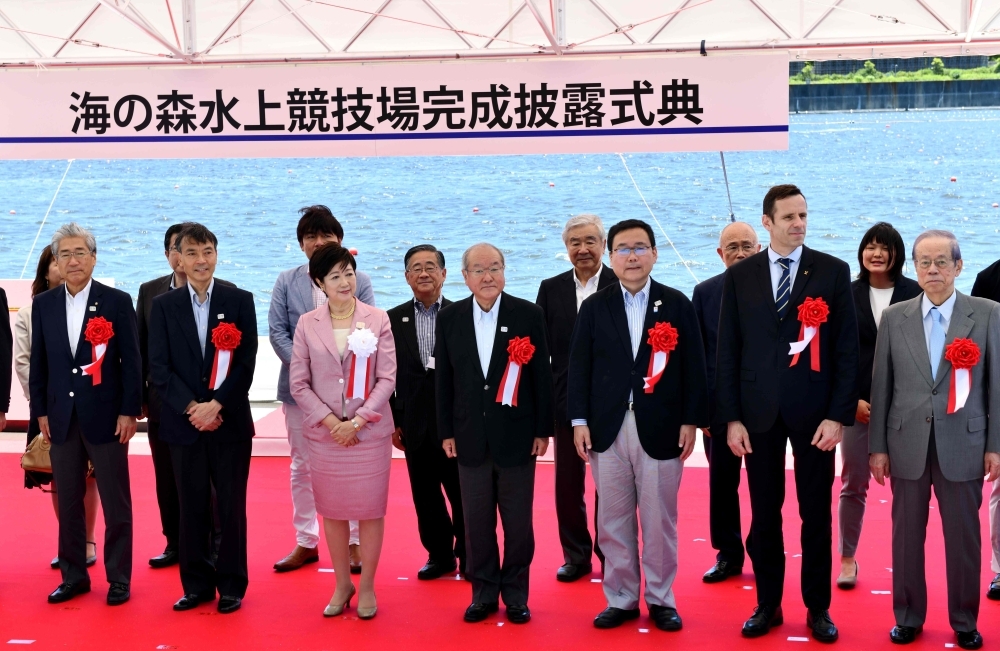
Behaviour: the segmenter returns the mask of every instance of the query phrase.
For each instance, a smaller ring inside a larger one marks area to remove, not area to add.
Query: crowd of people
[[[917,280],[904,276],[907,253],[901,234],[884,221],[867,230],[858,249],[859,274],[852,282],[848,263],[804,245],[808,220],[807,200],[795,185],[776,185],[766,193],[760,222],[770,239],[764,251],[750,223],[730,223],[720,233],[718,253],[727,270],[695,287],[692,299],[651,277],[658,255],[653,228],[634,218],[606,227],[597,215],[575,215],[561,234],[572,268],[541,283],[535,303],[505,293],[505,253],[491,243],[475,243],[462,254],[461,272],[470,295],[454,301],[444,297],[445,255],[430,243],[413,246],[402,264],[414,297],[386,312],[376,307],[371,280],[344,245],[344,229],[326,206],[303,207],[296,235],[307,262],[278,276],[268,312],[269,340],[282,363],[278,386],[291,452],[291,501],[296,547],[273,568],[287,573],[319,560],[320,517],[337,581],[323,616],[336,617],[355,604],[359,620],[376,617],[375,578],[384,536],[392,445],[405,453],[420,541],[429,555],[417,578],[428,581],[458,571],[472,586],[465,622],[483,622],[504,603],[508,622],[530,622],[529,575],[535,544],[533,525],[535,463],[554,438],[556,512],[564,562],[554,578],[568,583],[593,574],[597,555],[607,607],[593,619],[596,628],[614,628],[639,617],[642,600],[655,627],[672,632],[683,628],[672,586],[678,571],[678,489],[699,428],[709,462],[710,531],[717,558],[702,580],[714,584],[740,574],[749,555],[757,586],[757,606],[741,630],[744,637],[761,637],[783,622],[785,457],[790,442],[801,525],[801,585],[807,625],[816,641],[834,642],[839,635],[830,613],[833,566],[832,496],[837,445],[842,451],[837,588],[852,589],[859,580],[858,552],[869,481],[891,481],[894,643],[910,643],[921,633],[927,611],[924,547],[932,487],[942,508],[950,624],[961,648],[979,649],[980,512],[984,477],[995,484],[990,504],[994,577],[986,596],[1000,600],[1000,419],[1000,334],[1000,261],[980,273],[970,297],[954,289],[963,265],[959,243],[950,231],[927,230],[914,239],[909,256]],[[95,517],[101,507],[106,528],[103,552],[110,606],[130,600],[133,522],[127,453],[139,419],[147,418],[165,550],[148,562],[154,569],[179,565],[182,595],[172,608],[186,611],[217,598],[220,614],[239,610],[247,590],[247,492],[254,427],[249,398],[257,354],[257,321],[252,294],[215,277],[219,240],[204,224],[171,225],[163,241],[170,274],[141,285],[136,309],[126,293],[93,280],[98,248],[94,235],[73,222],[59,228],[39,259],[30,305],[16,319],[16,345],[6,322],[0,325],[0,369],[14,366],[31,408],[28,444],[40,437],[50,445],[51,473],[26,472],[25,487],[50,486],[60,528],[56,560],[63,579],[47,600],[60,604],[92,589],[87,567],[96,563]],[[738,490],[745,462],[753,524],[743,540]],[[593,537],[584,494],[588,463],[596,485]],[[3,428],[11,381],[0,385]],[[503,532],[503,555],[496,536],[498,512]]]

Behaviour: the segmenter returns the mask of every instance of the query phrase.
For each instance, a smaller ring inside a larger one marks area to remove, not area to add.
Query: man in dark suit
[[[5,291],[0,287],[0,309],[7,318],[0,323],[0,432],[6,428],[6,414],[9,410],[12,373],[13,342],[7,297]]]
[[[178,234],[191,222],[170,225],[164,236],[164,254],[172,270],[171,274],[143,283],[139,289],[137,304],[138,327],[143,377],[143,413],[147,419],[147,433],[154,469],[156,492],[163,534],[168,542],[162,553],[148,560],[152,568],[162,568],[172,566],[178,562],[178,544],[180,511],[175,477],[168,444],[159,438],[160,414],[163,402],[152,382],[150,373],[148,339],[153,299],[174,289],[181,288],[188,284],[181,263],[181,258],[178,243]],[[213,533],[213,553],[217,554],[221,533],[216,512]],[[219,284],[236,287],[221,279],[216,279]],[[215,503],[213,489],[213,513]]]
[[[169,445],[180,503],[179,558],[184,596],[174,604],[174,610],[190,610],[220,594],[217,611],[228,614],[240,608],[248,584],[246,498],[254,429],[249,399],[257,352],[257,322],[251,293],[217,283],[213,278],[217,260],[217,237],[201,224],[191,224],[178,234],[182,267],[188,281],[185,290],[168,292],[154,299],[150,321],[149,350],[151,379],[162,399],[160,438]],[[222,533],[217,562],[211,561],[210,540],[212,530],[211,485],[215,485]]]
[[[742,459],[731,452],[726,442],[727,423],[716,420],[715,393],[714,389],[719,317],[721,307],[724,272],[694,286],[692,301],[698,318],[705,351],[709,389],[709,401],[712,426],[703,432],[703,444],[709,464],[709,503],[710,537],[713,548],[717,550],[716,563],[703,576],[703,582],[716,583],[742,573],[745,557],[741,528],[739,489]],[[733,222],[722,229],[717,251],[726,268],[760,251],[758,237],[752,226],[744,222]],[[713,433],[719,436],[718,445],[714,444]],[[750,542],[748,533],[747,547]]]
[[[832,552],[832,524],[831,509],[836,445],[842,440],[843,426],[853,424],[858,400],[857,379],[859,360],[857,325],[847,263],[804,246],[808,204],[794,184],[771,187],[764,199],[762,222],[771,239],[768,249],[731,266],[725,274],[719,329],[716,381],[716,420],[728,423],[727,444],[737,456],[745,456],[752,511],[752,546],[750,553],[756,579],[758,605],[753,616],[743,625],[743,636],[758,637],[783,621],[781,606],[785,566],[781,511],[784,500],[786,446],[790,440],[795,460],[795,482],[802,527],[802,592],[807,611],[806,622],[816,640],[832,643],[839,635],[830,615]]]
[[[682,626],[671,587],[677,572],[677,495],[685,459],[692,453],[697,426],[705,427],[709,419],[706,369],[698,322],[691,302],[682,293],[653,281],[650,275],[657,258],[653,229],[641,220],[629,219],[614,225],[609,232],[610,259],[619,282],[584,300],[573,337],[569,370],[568,407],[578,456],[589,459],[601,501],[598,506],[598,537],[606,556],[603,590],[609,606],[593,620],[597,628],[613,628],[639,616],[640,564],[646,581],[645,599],[655,626],[664,631],[678,631]],[[639,554],[639,521],[642,526],[643,554]]]
[[[135,312],[128,294],[92,280],[97,248],[93,234],[74,223],[59,227],[52,239],[52,248],[65,284],[36,296],[33,302],[31,358],[29,378],[30,403],[44,437],[52,443],[50,454],[59,507],[59,563],[63,582],[48,598],[49,603],[62,603],[92,588],[86,566],[86,537],[84,501],[88,458],[93,464],[105,520],[104,558],[109,589],[106,603],[119,606],[130,599],[133,531],[127,443],[136,432],[136,419],[141,413],[141,365]]]
[[[573,440],[573,433],[567,413],[567,377],[570,345],[578,311],[584,299],[617,281],[613,271],[601,263],[606,239],[603,223],[597,215],[583,214],[570,218],[563,230],[563,240],[573,269],[542,281],[536,301],[545,314],[547,339],[552,361],[555,403],[555,459],[556,515],[564,562],[557,572],[557,580],[570,583],[592,572],[591,554],[595,552],[603,567],[604,557],[598,545],[593,543],[588,526],[585,500],[586,462],[577,455]]]
[[[472,582],[473,599],[464,616],[466,622],[479,622],[498,610],[499,596],[505,601],[507,619],[513,623],[526,623],[531,619],[528,607],[529,569],[534,553],[533,500],[536,457],[545,454],[552,431],[552,378],[542,310],[535,305],[502,292],[505,282],[503,253],[493,245],[480,243],[467,249],[462,258],[463,277],[473,295],[440,311],[436,326],[436,392],[438,435],[449,458],[457,458],[466,531],[467,573]],[[501,567],[496,532],[498,508],[503,522],[504,553]]]
[[[447,273],[444,255],[429,243],[410,248],[404,256],[406,279],[415,297],[388,311],[396,347],[397,366],[395,395],[390,400],[396,429],[393,435],[393,445],[405,454],[421,543],[428,552],[428,561],[416,574],[419,580],[432,580],[455,570],[457,556],[459,571],[464,574],[466,569],[465,532],[457,460],[447,457],[438,438],[435,405],[435,328],[439,311],[452,303],[441,295]],[[451,515],[445,501],[445,494],[450,503]]]

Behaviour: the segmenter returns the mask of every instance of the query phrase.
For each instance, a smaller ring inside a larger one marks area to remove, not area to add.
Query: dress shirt
[[[312,294],[314,309],[317,309],[328,302],[328,298],[323,290],[313,281],[311,281]]]
[[[478,352],[484,377],[488,375],[497,324],[498,310],[502,296],[498,296],[496,301],[488,313],[484,311],[473,297],[473,316]]]
[[[651,277],[648,277],[646,283],[642,289],[633,295],[621,284],[632,349],[633,359],[635,359],[642,340],[643,329],[651,284]],[[571,426],[587,425],[587,419],[572,419]],[[629,401],[633,400],[634,393],[630,390]]]
[[[422,363],[426,369],[435,347],[435,337],[436,317],[442,304],[443,296],[439,296],[429,309],[424,307],[423,303],[414,297],[415,325],[419,350]]]
[[[777,300],[777,291],[783,271],[782,267],[777,261],[781,258],[787,258],[792,261],[789,270],[789,291],[791,292],[794,286],[795,279],[799,263],[802,253],[802,246],[798,247],[787,256],[783,256],[777,253],[768,245],[769,267],[772,291],[772,295],[775,301]]]
[[[74,296],[69,294],[68,287],[65,292],[66,298],[67,330],[69,342],[72,354],[75,358],[83,324],[86,317],[87,304],[92,284],[92,280],[90,280],[83,289]]]
[[[585,283],[581,283],[574,269],[573,277],[576,290],[576,299],[578,312],[583,301],[597,291],[601,272],[603,269],[603,263],[596,274]]]
[[[214,287],[214,277],[209,284],[204,303],[199,303],[197,294],[189,281],[187,285],[191,297],[193,312],[197,328],[200,345],[204,357],[207,337],[211,298]]]
[[[932,317],[930,312],[933,307],[937,307],[941,317],[941,325],[946,335],[948,330],[950,322],[952,316],[957,294],[954,290],[952,295],[940,305],[936,306],[931,302],[925,294],[922,296],[921,307],[923,326],[929,358],[931,355],[931,341]],[[935,364],[932,358],[931,365]]]

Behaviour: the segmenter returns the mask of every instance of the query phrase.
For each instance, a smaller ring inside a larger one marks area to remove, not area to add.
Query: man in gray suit
[[[270,342],[282,363],[279,378],[277,397],[282,402],[291,454],[291,487],[293,506],[293,524],[296,530],[297,545],[291,553],[273,566],[276,571],[285,572],[299,569],[305,564],[318,562],[319,528],[312,488],[306,444],[302,434],[302,413],[292,398],[289,387],[289,367],[291,360],[294,332],[300,316],[326,303],[326,295],[310,280],[308,263],[280,273],[273,290],[268,316]],[[297,238],[301,249],[308,260],[319,246],[332,242],[342,244],[344,237],[343,227],[326,206],[316,205],[303,208],[299,211],[301,215],[297,228]],[[374,306],[375,302],[370,276],[358,270],[356,297],[360,302]],[[357,522],[351,522],[351,563],[352,573],[360,572],[360,554]]]
[[[876,481],[881,485],[889,475],[893,497],[892,512],[893,602],[896,625],[889,634],[892,643],[911,643],[922,630],[927,608],[924,550],[931,486],[940,506],[945,543],[949,615],[960,648],[977,649],[983,645],[977,622],[980,600],[981,531],[978,512],[982,502],[984,474],[993,482],[1000,474],[1000,385],[1000,305],[988,300],[957,293],[953,284],[963,268],[958,240],[948,231],[932,230],[923,232],[914,242],[912,255],[923,295],[886,308],[878,331],[871,398],[870,441],[870,465]]]

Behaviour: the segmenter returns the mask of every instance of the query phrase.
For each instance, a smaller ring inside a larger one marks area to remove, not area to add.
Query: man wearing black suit
[[[784,500],[786,444],[791,441],[795,462],[795,482],[802,527],[802,594],[808,611],[806,622],[816,640],[832,643],[839,635],[830,617],[832,550],[831,508],[836,446],[842,439],[844,426],[853,424],[858,401],[857,378],[860,355],[848,264],[804,246],[808,204],[794,184],[771,187],[763,202],[762,224],[772,237],[768,249],[730,267],[725,274],[719,330],[716,387],[717,420],[728,423],[727,444],[737,456],[745,456],[752,511],[752,546],[750,553],[756,579],[758,604],[754,614],[743,626],[743,636],[758,637],[783,621],[781,606],[785,564],[781,511]],[[814,335],[807,345],[809,333],[800,318],[816,326],[808,328]],[[823,303],[829,314],[823,319]]]
[[[438,312],[452,303],[443,297],[441,291],[447,274],[444,255],[429,243],[410,248],[404,256],[406,279],[415,297],[388,311],[397,352],[396,389],[391,404],[396,429],[393,435],[393,445],[405,454],[421,543],[429,554],[427,563],[418,571],[417,578],[421,580],[435,579],[456,569],[456,556],[460,572],[465,573],[466,563],[464,523],[457,460],[447,457],[441,446],[436,425],[434,336]],[[450,503],[451,515],[445,501],[445,494]]]
[[[162,568],[172,566],[178,562],[178,544],[180,511],[175,477],[168,444],[160,439],[159,435],[162,401],[151,380],[148,345],[150,316],[152,312],[153,299],[174,289],[183,287],[188,283],[182,267],[177,235],[191,222],[170,225],[164,236],[164,254],[172,270],[171,274],[143,283],[139,289],[137,304],[138,327],[143,377],[143,413],[147,419],[147,433],[154,469],[156,492],[163,534],[168,541],[163,552],[149,560],[149,565],[154,568]],[[217,516],[213,536],[213,552],[217,553],[220,534]],[[217,278],[219,284],[236,287],[226,281]]]
[[[93,464],[105,520],[104,558],[109,590],[106,603],[119,606],[130,599],[133,531],[127,443],[136,432],[136,419],[141,413],[141,368],[135,312],[128,294],[92,280],[97,248],[93,235],[73,222],[58,229],[52,238],[52,248],[65,284],[37,295],[33,301],[31,356],[29,378],[30,403],[43,435],[52,444],[50,452],[54,482],[58,485],[60,586],[48,596],[49,603],[62,603],[92,588],[86,566],[86,537],[84,501],[88,458]]]
[[[617,281],[613,271],[602,263],[606,237],[603,224],[597,215],[583,214],[570,218],[563,230],[563,240],[573,269],[542,281],[536,301],[545,314],[547,341],[552,359],[555,403],[555,459],[556,515],[564,562],[557,572],[557,580],[570,583],[592,572],[591,554],[595,552],[603,567],[604,557],[598,545],[593,543],[588,527],[585,499],[586,462],[577,455],[573,440],[573,433],[567,411],[567,379],[570,345],[578,311],[584,299]]]
[[[12,375],[13,338],[10,325],[8,303],[5,291],[0,287],[0,309],[7,318],[0,323],[0,432],[6,428],[6,414],[9,410]]]
[[[533,500],[536,457],[545,454],[552,431],[552,378],[542,310],[535,305],[502,292],[505,282],[503,253],[493,245],[481,243],[468,248],[462,258],[463,277],[473,295],[440,311],[436,326],[436,393],[438,434],[448,458],[457,458],[466,531],[467,574],[472,583],[473,599],[464,616],[466,622],[479,622],[498,610],[499,596],[505,601],[507,620],[513,623],[526,623],[531,619],[528,607],[529,569],[534,553]],[[496,533],[498,508],[503,522],[504,554],[501,566]]]
[[[742,459],[731,452],[726,442],[727,423],[716,420],[716,411],[714,385],[715,379],[719,316],[721,307],[724,272],[694,286],[692,301],[698,318],[705,351],[708,378],[711,427],[703,432],[703,442],[709,465],[709,503],[710,537],[713,548],[717,550],[716,563],[702,576],[705,583],[716,583],[741,574],[745,558],[744,545],[741,535],[741,522],[739,492]],[[726,268],[760,251],[758,237],[752,226],[744,222],[733,222],[722,229],[717,251]],[[717,433],[719,440],[716,446],[714,437]],[[748,534],[747,547],[751,543]]]
[[[692,453],[697,426],[706,427],[709,419],[706,369],[698,322],[691,302],[682,293],[653,281],[650,275],[657,258],[653,229],[642,220],[630,219],[611,226],[608,237],[611,263],[620,282],[584,300],[573,336],[569,369],[568,406],[578,456],[589,460],[601,500],[598,506],[598,537],[606,557],[603,587],[608,607],[593,620],[597,628],[612,628],[639,617],[640,564],[645,578],[645,599],[655,626],[664,631],[678,631],[682,626],[671,587],[677,572],[677,496],[685,459]],[[643,550],[640,557],[638,530],[641,521]]]
[[[257,352],[257,326],[252,293],[217,283],[213,278],[217,259],[217,237],[201,224],[186,226],[179,235],[182,268],[187,278],[187,289],[169,292],[154,299],[150,321],[149,350],[151,379],[161,398],[160,439],[169,444],[180,504],[179,559],[184,596],[174,604],[174,610],[189,610],[219,595],[218,612],[228,614],[240,608],[248,584],[246,498],[254,429],[249,399]],[[210,540],[212,531],[211,486],[215,485],[222,533],[217,562],[211,561]]]

